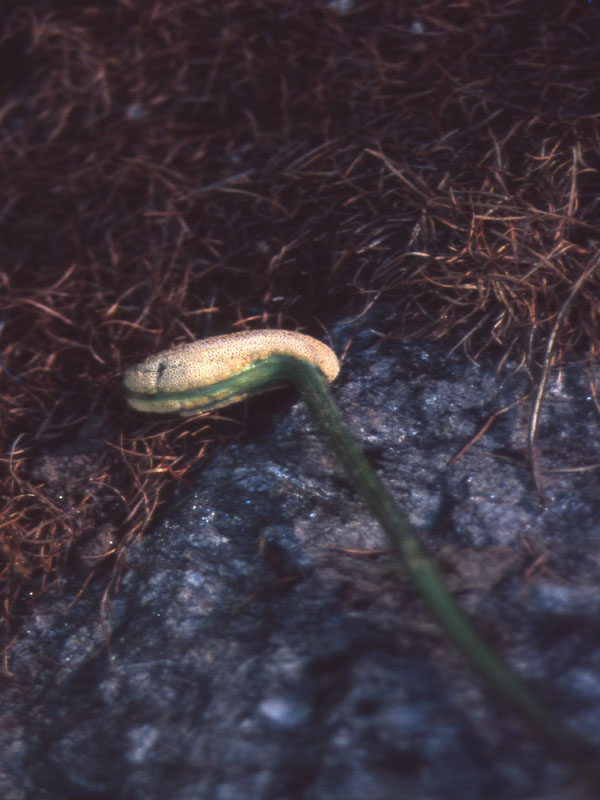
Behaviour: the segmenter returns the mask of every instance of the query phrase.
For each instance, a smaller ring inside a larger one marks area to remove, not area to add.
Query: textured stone
[[[153,531],[131,549],[129,567],[102,624],[98,615],[103,586],[93,586],[77,601],[68,583],[49,592],[26,622],[8,660],[16,682],[1,689],[4,726],[0,738],[0,789],[5,800],[107,798],[118,800],[306,800],[473,799],[582,800],[590,795],[482,685],[439,632],[408,579],[396,576],[383,536],[315,430],[302,403],[297,402],[216,455],[191,486],[182,486]],[[371,460],[442,565],[450,585],[479,628],[561,716],[600,749],[600,578],[599,496],[596,472],[545,472],[550,507],[537,505],[524,452],[527,412],[522,404],[497,419],[483,437],[450,468],[447,463],[497,409],[508,406],[526,391],[526,377],[490,363],[479,366],[439,348],[399,342],[380,343],[368,329],[359,335],[333,391],[345,417]],[[567,368],[560,386],[553,380],[543,407],[539,443],[543,470],[599,460],[600,431],[584,372]],[[335,334],[340,353],[350,327],[339,326]]]

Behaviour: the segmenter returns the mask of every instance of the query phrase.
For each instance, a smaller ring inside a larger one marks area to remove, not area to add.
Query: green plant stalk
[[[584,744],[560,724],[546,707],[523,682],[477,634],[452,596],[434,562],[424,554],[414,530],[360,450],[339,413],[320,370],[308,361],[285,355],[273,355],[257,361],[226,380],[180,393],[180,397],[185,396],[186,408],[182,413],[187,415],[225,406],[289,383],[297,387],[314,419],[330,442],[340,462],[385,532],[391,545],[416,585],[425,601],[449,637],[483,678],[545,739],[560,758],[571,764],[600,797],[600,772]],[[145,411],[165,412],[168,395],[158,394],[141,398],[130,392],[127,398]]]
[[[290,379],[299,390],[312,415],[331,444],[340,462],[385,532],[390,543],[418,588],[423,598],[449,637],[483,678],[528,721],[547,742],[558,756],[572,764],[595,792],[600,792],[600,771],[579,740],[563,727],[511,669],[495,654],[474,629],[449,591],[435,563],[425,555],[412,527],[362,453],[340,415],[322,375],[311,363],[297,359],[290,359],[284,367]]]

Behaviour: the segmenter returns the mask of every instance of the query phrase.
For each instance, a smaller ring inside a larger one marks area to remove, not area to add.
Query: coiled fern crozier
[[[212,337],[164,351],[127,370],[124,379],[128,404],[139,411],[192,415],[231,404],[287,384],[297,387],[316,422],[329,441],[343,467],[385,532],[390,543],[443,629],[477,671],[547,741],[558,756],[573,765],[577,771],[600,796],[600,770],[584,746],[554,718],[546,706],[477,634],[450,593],[435,563],[425,555],[413,529],[363,455],[341,417],[327,386],[339,373],[339,362],[331,349],[312,337],[290,331],[263,330]]]

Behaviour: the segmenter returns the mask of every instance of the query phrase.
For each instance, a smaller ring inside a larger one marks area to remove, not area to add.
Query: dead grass
[[[201,461],[210,443],[232,427],[205,420],[150,423],[124,412],[118,380],[123,366],[172,343],[246,326],[281,326],[321,333],[324,321],[384,297],[397,303],[397,321],[387,330],[459,341],[474,358],[491,346],[530,370],[543,389],[544,371],[571,358],[592,364],[599,350],[600,281],[595,258],[598,249],[600,92],[591,64],[599,61],[597,5],[567,0],[552,11],[542,2],[356,0],[345,14],[324,3],[297,0],[129,3],[53,3],[42,0],[4,19],[0,36],[2,75],[0,119],[0,248],[2,401],[0,478],[2,487],[0,596],[7,621],[15,603],[37,596],[67,571],[81,568],[82,582],[109,562],[118,569],[127,542],[143,533],[169,488]]]

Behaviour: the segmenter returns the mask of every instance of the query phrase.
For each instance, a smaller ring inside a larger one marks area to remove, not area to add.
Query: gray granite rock
[[[80,599],[68,582],[48,593],[25,624],[8,660],[15,680],[1,689],[0,794],[6,800],[350,800],[406,798],[413,800],[583,800],[591,795],[484,686],[441,635],[408,579],[397,578],[384,538],[311,423],[306,410],[290,391],[274,417],[218,453],[193,482],[181,488],[153,531],[131,549],[129,566],[102,624],[98,612],[103,586],[92,586]],[[540,460],[551,504],[546,509],[537,503],[524,453],[528,407],[522,403],[497,419],[486,434],[450,468],[448,462],[495,411],[516,401],[528,387],[524,375],[489,363],[478,366],[438,347],[381,341],[369,329],[358,335],[333,393],[357,439],[439,561],[452,588],[479,628],[549,704],[600,752],[600,496],[597,472],[550,471],[600,460],[600,428],[584,372],[573,367],[552,378],[542,412]],[[335,335],[341,348],[350,329],[340,325]]]

